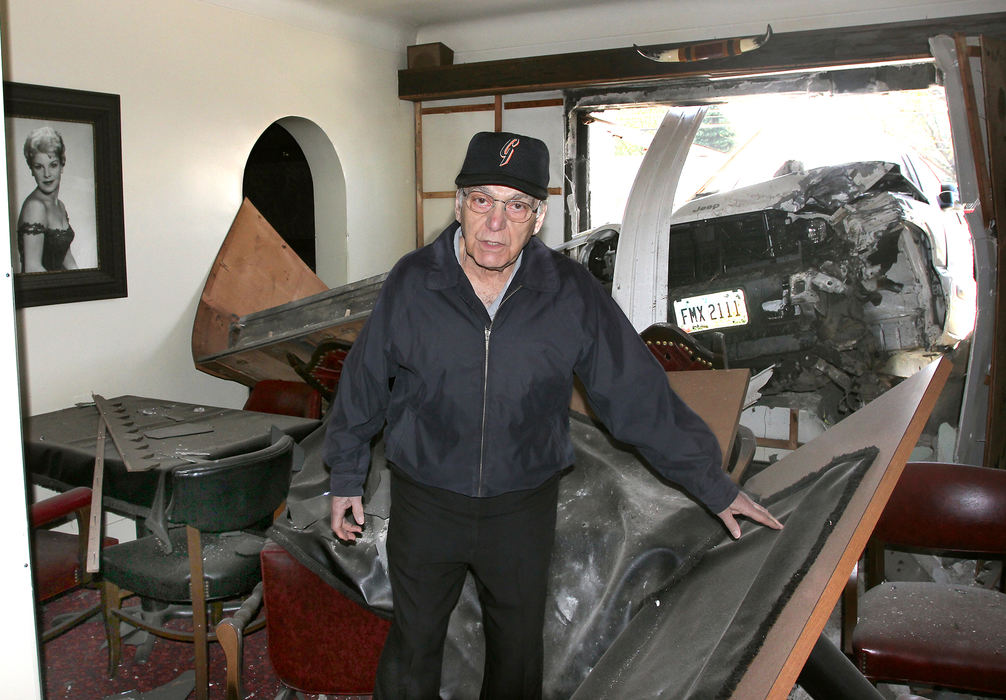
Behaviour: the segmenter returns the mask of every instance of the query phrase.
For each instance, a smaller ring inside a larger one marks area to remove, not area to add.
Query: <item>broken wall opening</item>
[[[893,162],[923,190],[924,197],[937,206],[944,188],[950,198],[957,189],[949,115],[941,76],[931,59],[906,63],[722,80],[694,79],[635,90],[577,92],[567,95],[567,173],[571,173],[574,206],[567,217],[567,236],[621,220],[636,172],[659,124],[669,107],[703,106],[709,111],[689,152],[675,196],[674,211],[688,201],[767,181],[777,176],[833,164],[868,160]],[[949,434],[935,425],[926,437],[932,451],[917,457],[954,459],[956,429],[968,357],[966,341],[953,352],[960,369],[938,414],[952,429]],[[803,408],[822,424],[800,430],[801,444],[838,418],[833,411],[821,410],[822,401],[804,386],[797,392],[764,402],[767,407]],[[792,438],[789,415],[756,418],[764,423],[756,434],[780,432],[771,438]],[[950,244],[957,247],[973,287],[973,253],[966,225]],[[891,373],[894,378],[909,376],[916,368],[908,364]],[[957,217],[963,222],[963,207],[957,204]],[[815,422],[802,415],[800,423]],[[763,459],[773,455],[763,450]]]
[[[585,165],[576,170],[572,186],[578,206],[568,237],[590,228],[620,221],[632,180],[667,108],[706,105],[710,110],[689,153],[675,200],[675,208],[694,197],[770,179],[784,160],[800,159],[807,168],[865,158],[877,160],[910,147],[934,167],[934,177],[947,183],[956,181],[947,105],[941,79],[932,61],[724,80],[687,80],[645,89],[610,92],[571,92],[567,97],[567,149],[574,161]]]

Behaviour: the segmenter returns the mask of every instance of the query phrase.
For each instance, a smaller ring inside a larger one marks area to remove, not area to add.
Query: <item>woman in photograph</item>
[[[74,236],[64,204],[58,197],[66,156],[64,143],[60,133],[47,126],[33,130],[24,141],[24,155],[37,187],[24,199],[17,222],[17,234],[18,250],[21,260],[21,273],[46,272],[78,269],[70,249]]]

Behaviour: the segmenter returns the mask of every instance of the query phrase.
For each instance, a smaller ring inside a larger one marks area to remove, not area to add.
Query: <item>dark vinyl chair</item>
[[[268,654],[271,664],[284,689],[276,698],[289,698],[295,693],[334,695],[370,695],[373,691],[377,665],[391,622],[365,609],[345,596],[299,562],[286,550],[270,540],[261,551],[264,601],[249,599],[245,611],[224,620],[217,626],[217,634],[224,649],[227,666],[227,700],[237,700],[244,697],[241,684],[241,642],[243,622],[254,614],[254,606],[263,601],[267,611]],[[324,642],[331,639],[340,639],[339,645]]]
[[[318,419],[322,417],[322,395],[318,390],[303,382],[280,380],[263,380],[256,383],[243,407],[243,410]]]
[[[30,517],[36,598],[39,603],[48,602],[64,594],[93,583],[93,577],[85,570],[85,563],[92,492],[90,488],[78,487],[33,503],[30,508]],[[41,642],[46,642],[90,618],[102,609],[99,603],[84,609],[62,615],[54,619],[51,626],[41,632]],[[46,527],[63,523],[75,517],[78,534],[58,532]],[[117,545],[118,539],[107,537],[103,539],[103,547]]]
[[[1006,598],[1000,573],[999,589],[942,583],[886,581],[884,574],[884,551],[886,547],[982,560],[1006,559],[1006,470],[918,461],[908,463],[868,543],[864,558],[865,594],[859,599],[855,571],[843,599],[843,642],[860,671],[871,681],[942,687],[978,693],[1006,694]]]
[[[120,660],[120,620],[161,637],[195,644],[196,698],[208,697],[208,642],[217,638],[208,628],[208,617],[213,625],[221,617],[222,601],[236,601],[253,592],[261,578],[259,552],[265,540],[264,531],[286,499],[291,479],[294,439],[284,435],[267,447],[258,451],[173,469],[168,479],[170,494],[165,513],[169,525],[167,543],[152,535],[106,549],[103,566],[103,603],[109,651],[109,675],[114,674]],[[167,627],[161,617],[144,617],[137,607],[122,609],[121,600],[131,595],[165,603],[191,605],[192,632]],[[212,616],[207,612],[207,603],[213,604]],[[260,619],[252,629],[265,625]]]

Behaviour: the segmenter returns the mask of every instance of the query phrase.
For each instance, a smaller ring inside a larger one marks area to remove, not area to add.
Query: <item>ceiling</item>
[[[608,0],[321,0],[327,5],[343,13],[388,21],[417,28],[424,26],[485,17],[498,17],[508,15],[583,7],[592,5],[613,4]]]

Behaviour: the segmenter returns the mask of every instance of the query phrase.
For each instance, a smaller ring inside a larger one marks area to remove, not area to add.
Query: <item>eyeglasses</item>
[[[487,214],[495,207],[496,203],[502,203],[505,216],[509,220],[515,223],[526,223],[538,210],[540,205],[532,207],[530,203],[520,199],[502,200],[494,198],[482,191],[472,190],[464,194],[464,200],[469,210],[477,214]]]

